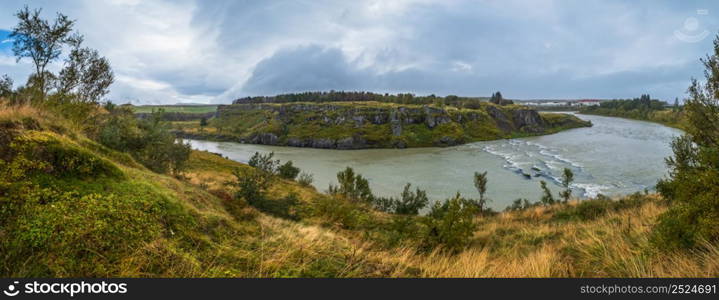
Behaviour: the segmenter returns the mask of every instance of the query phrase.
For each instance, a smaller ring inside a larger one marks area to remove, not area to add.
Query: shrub
[[[314,179],[312,174],[306,173],[307,172],[302,172],[299,174],[298,183],[301,185],[306,187],[311,185]]]
[[[594,199],[582,201],[574,207],[569,206],[558,212],[553,217],[554,220],[576,220],[583,221],[592,220],[602,216],[612,211],[619,211],[624,209],[635,208],[640,206],[650,199],[647,196],[637,192],[616,201],[600,194]]]
[[[373,222],[372,217],[365,209],[357,203],[350,202],[343,198],[322,195],[315,199],[311,208],[312,215],[320,218],[324,224],[338,227],[346,229],[357,229],[367,227],[367,225]]]
[[[423,244],[428,248],[433,248],[440,246],[452,252],[458,252],[465,248],[469,243],[477,227],[474,219],[476,211],[476,207],[458,194],[454,198],[448,199],[441,203],[438,202],[433,205],[430,212],[424,220],[426,227],[423,239]]]
[[[297,177],[300,172],[300,168],[293,166],[293,165],[292,161],[287,161],[286,163],[282,165],[277,168],[277,172],[279,176],[286,179],[293,180]]]
[[[545,181],[540,181],[540,186],[543,192],[542,198],[540,200],[543,205],[551,205],[555,203],[556,202],[551,192],[547,186]]]
[[[177,141],[174,135],[169,129],[167,122],[162,121],[163,110],[154,112],[144,119],[138,121],[130,108],[122,107],[114,107],[99,123],[98,128],[88,134],[102,144],[116,150],[129,153],[139,162],[152,171],[159,173],[171,172],[177,176],[181,173],[192,149],[189,144],[183,143],[181,139]]]
[[[368,181],[359,174],[355,174],[352,168],[348,167],[343,171],[339,172],[337,175],[339,186],[330,185],[329,189],[329,193],[335,195],[340,195],[352,201],[358,202],[371,203],[373,202],[374,197],[369,186]]]
[[[381,211],[395,213],[393,214],[408,215],[417,215],[421,209],[422,209],[427,205],[429,201],[425,191],[421,191],[418,187],[415,192],[411,192],[411,184],[407,183],[405,186],[400,199],[379,197],[374,199],[374,204],[377,209]]]
[[[533,206],[535,204],[530,203],[528,199],[520,198],[515,200],[514,199],[513,203],[505,208],[505,211],[518,211],[525,210]]]
[[[243,199],[249,204],[261,202],[265,197],[265,190],[269,187],[270,179],[268,174],[260,172],[248,172],[251,174],[246,174],[237,169],[232,173],[236,178],[236,182],[231,182],[231,184],[235,185],[238,189],[235,195],[235,199]]]
[[[255,152],[255,153],[248,162],[247,164],[260,170],[271,174],[275,174],[277,167],[281,161],[277,160],[273,160],[274,152],[272,152],[265,154],[260,154],[259,152]]]
[[[283,198],[275,199],[271,199],[264,197],[251,198],[247,203],[265,213],[278,217],[293,220],[300,220],[297,208],[300,201],[296,193],[291,193]]]

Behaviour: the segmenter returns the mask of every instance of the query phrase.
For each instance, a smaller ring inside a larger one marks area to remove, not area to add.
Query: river
[[[594,127],[573,129],[550,135],[524,138],[472,143],[448,148],[379,149],[355,150],[334,150],[256,145],[224,142],[189,140],[193,148],[219,153],[236,161],[247,162],[254,153],[274,151],[277,158],[283,161],[292,160],[295,165],[314,175],[314,186],[324,192],[330,183],[336,183],[336,173],[348,166],[369,179],[370,185],[375,194],[385,196],[398,196],[406,183],[424,189],[432,200],[446,199],[458,192],[468,197],[479,197],[472,183],[474,171],[487,171],[489,206],[497,210],[503,209],[518,197],[536,201],[541,197],[540,180],[546,181],[555,194],[561,190],[560,181],[563,168],[569,168],[574,172],[573,194],[583,198],[595,196],[599,193],[612,196],[653,189],[655,183],[667,173],[664,158],[671,155],[670,141],[682,131],[654,123],[616,118],[576,114],[582,119],[593,121]]]

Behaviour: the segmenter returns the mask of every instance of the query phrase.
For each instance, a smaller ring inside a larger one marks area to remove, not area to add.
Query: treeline
[[[617,100],[603,101],[597,106],[592,106],[581,108],[580,113],[608,116],[625,118],[655,122],[677,128],[683,128],[685,122],[684,118],[683,107],[679,105],[678,99],[676,99],[670,110],[667,103],[659,100],[653,99],[647,94],[633,99],[621,99]]]
[[[599,106],[590,106],[583,109],[589,111],[599,109],[622,110],[626,111],[633,110],[645,111],[660,110],[664,110],[667,105],[667,103],[663,101],[655,99],[651,99],[650,94],[644,94],[639,97],[631,99],[618,99],[606,101],[601,101]]]
[[[434,95],[422,96],[418,96],[410,93],[388,94],[389,93],[381,94],[369,92],[337,91],[318,91],[314,92],[292,93],[271,96],[260,96],[239,98],[232,102],[236,104],[265,103],[317,102],[362,102],[371,101],[402,104],[427,105],[445,105],[463,108],[471,108],[475,109],[480,107],[480,102],[490,102],[501,105],[514,104],[511,100],[503,99],[500,92],[494,93],[491,98],[473,97],[461,97],[453,95],[442,97]]]

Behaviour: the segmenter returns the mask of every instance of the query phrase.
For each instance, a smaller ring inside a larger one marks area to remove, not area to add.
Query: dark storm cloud
[[[314,90],[365,90],[379,92],[409,92],[422,94],[485,96],[498,89],[507,97],[526,98],[633,97],[644,92],[667,100],[682,96],[691,77],[701,77],[701,66],[697,60],[710,50],[712,37],[719,29],[719,3],[712,1],[588,1],[550,0],[525,1],[415,0],[381,1],[278,0],[272,1],[158,1],[111,0],[107,1],[27,2],[31,7],[43,7],[48,16],[59,10],[78,20],[77,28],[85,34],[88,45],[97,48],[111,60],[118,79],[109,96],[120,102],[127,100],[152,103],[197,102],[227,102],[237,97]],[[13,13],[26,1],[2,1],[1,6],[0,29],[10,29],[14,23]],[[0,73],[26,75],[27,65],[16,64],[10,54],[0,52]],[[694,40],[706,31],[711,34]]]

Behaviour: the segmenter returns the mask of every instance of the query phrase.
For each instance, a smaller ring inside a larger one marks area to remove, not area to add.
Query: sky
[[[21,1],[5,0],[0,3],[0,75],[9,74],[19,86],[34,69],[28,59],[17,61],[11,52],[12,40],[7,36],[16,23],[15,12],[26,4],[31,8],[43,8],[44,17],[51,18],[60,12],[76,20],[76,30],[85,36],[86,45],[96,49],[110,60],[116,79],[107,98],[117,103],[152,104],[197,103],[228,103],[239,97],[293,92],[338,90],[469,96],[487,96],[497,90],[510,99],[631,98],[645,93],[670,102],[676,97],[683,98],[691,78],[703,78],[703,69],[699,59],[712,50],[712,40],[719,31],[719,1],[526,0],[367,0],[345,1],[323,0],[204,1],[184,0],[163,1],[129,0]],[[51,71],[62,68],[62,59],[52,63]]]

